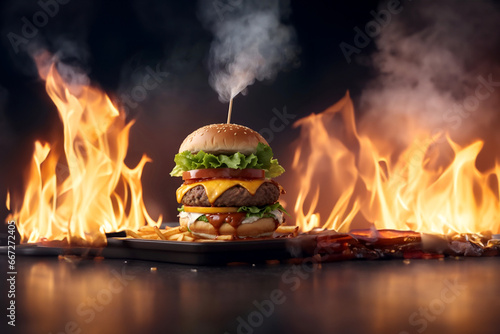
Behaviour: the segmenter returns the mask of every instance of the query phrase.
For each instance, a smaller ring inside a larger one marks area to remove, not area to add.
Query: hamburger
[[[214,239],[221,235],[228,235],[237,238],[255,238],[271,236],[278,226],[283,223],[285,210],[278,201],[280,194],[284,193],[283,187],[271,179],[282,174],[284,170],[273,156],[272,149],[264,138],[257,132],[247,127],[234,124],[213,124],[199,128],[184,139],[174,160],[176,164],[170,175],[182,178],[184,182],[176,191],[177,202],[182,205],[178,210],[180,224],[186,226],[197,237]]]

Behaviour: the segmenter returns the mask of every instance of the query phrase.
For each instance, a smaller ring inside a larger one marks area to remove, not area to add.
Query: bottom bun
[[[223,223],[218,230],[211,224],[207,222],[198,220],[188,226],[189,219],[185,217],[181,217],[179,220],[181,225],[188,227],[191,232],[195,235],[204,238],[216,238],[217,235],[232,235],[239,238],[252,237],[254,238],[267,236],[271,236],[277,228],[278,224],[277,220],[272,218],[262,218],[250,223],[241,224],[235,228],[227,223]]]

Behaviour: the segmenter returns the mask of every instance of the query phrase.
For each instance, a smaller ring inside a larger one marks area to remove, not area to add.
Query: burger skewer
[[[233,99],[232,97],[229,102],[228,115],[227,120],[227,124],[230,124],[232,111]]]

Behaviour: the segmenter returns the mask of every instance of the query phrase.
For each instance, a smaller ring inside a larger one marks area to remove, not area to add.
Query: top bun
[[[256,153],[256,148],[259,142],[268,145],[267,141],[257,132],[247,127],[235,124],[230,124],[222,123],[220,124],[213,124],[202,127],[198,129],[186,137],[179,149],[179,153],[186,151],[186,150],[192,153],[196,153],[202,150],[207,153],[216,154],[230,154],[239,152],[245,155]]]

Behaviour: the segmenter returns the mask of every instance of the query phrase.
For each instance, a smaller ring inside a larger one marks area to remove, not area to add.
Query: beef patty
[[[280,189],[278,185],[272,182],[265,182],[259,187],[254,195],[251,195],[244,187],[237,185],[230,188],[217,198],[212,206],[209,201],[203,186],[199,185],[189,190],[184,196],[181,201],[182,204],[190,206],[200,206],[207,207],[211,206],[222,207],[258,206],[262,206],[272,204],[276,202],[280,195]]]

